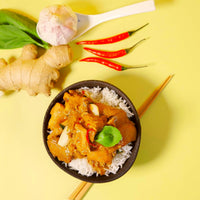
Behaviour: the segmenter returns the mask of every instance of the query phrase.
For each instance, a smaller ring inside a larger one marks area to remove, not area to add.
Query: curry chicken
[[[121,109],[107,105],[102,103],[96,102],[90,98],[88,96],[84,90],[80,92],[75,90],[70,90],[65,93],[63,97],[64,103],[56,103],[53,107],[50,113],[51,115],[48,125],[50,132],[47,139],[47,142],[49,149],[53,156],[58,158],[58,160],[68,163],[73,159],[80,158],[87,158],[88,162],[97,173],[101,175],[104,175],[109,166],[112,162],[113,157],[116,155],[118,149],[127,144],[131,142],[136,140],[136,128],[133,122],[129,120],[125,112]],[[115,127],[120,131],[122,138],[119,143],[111,147],[106,147],[99,143],[94,140],[97,134],[102,130],[104,126],[111,126]]]

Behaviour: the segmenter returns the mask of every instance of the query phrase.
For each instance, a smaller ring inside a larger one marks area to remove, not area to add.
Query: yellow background
[[[44,114],[50,102],[61,89],[80,80],[93,79],[105,80],[117,86],[124,91],[138,108],[151,92],[170,74],[175,74],[174,78],[152,105],[141,119],[142,131],[142,141],[137,159],[133,167],[121,178],[113,182],[102,184],[94,184],[85,197],[88,200],[107,200],[114,199],[119,200],[123,199],[130,200],[200,200],[199,182],[200,178],[200,144],[200,131],[199,127],[200,103],[200,61],[200,35],[199,12],[200,0],[156,0],[156,11],[122,18],[103,23],[94,28],[80,38],[70,44],[74,53],[74,62],[69,66],[61,70],[61,76],[50,98],[43,95],[31,97],[24,91],[10,93],[0,98],[0,200],[65,200],[80,182],[63,171],[54,164],[49,157],[44,147],[42,137],[42,126]],[[112,50],[129,47],[136,42],[143,38],[149,38],[128,55],[114,60],[129,65],[138,65],[149,64],[148,68],[117,72],[95,63],[80,63],[79,59],[91,55],[75,44],[78,40],[102,38],[137,28],[149,22],[148,26],[133,36],[121,42],[108,45],[98,46],[99,49]],[[136,0],[38,0],[31,1],[18,0],[0,0],[0,8],[11,8],[27,14],[37,19],[42,8],[49,5],[68,3],[74,11],[86,14],[96,14],[108,11],[137,2]],[[20,55],[21,49],[13,50],[0,50],[0,56],[9,59]]]

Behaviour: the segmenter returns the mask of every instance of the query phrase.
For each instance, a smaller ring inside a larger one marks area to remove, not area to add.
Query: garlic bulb
[[[63,45],[67,44],[73,39],[76,34],[77,30],[77,17],[75,13],[73,12],[71,8],[63,5],[55,5],[43,9],[40,13],[39,20],[37,24],[37,32],[41,39],[45,41],[54,46]]]

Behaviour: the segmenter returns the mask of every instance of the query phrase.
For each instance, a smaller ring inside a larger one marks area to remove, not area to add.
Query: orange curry
[[[130,121],[125,112],[121,109],[116,108],[105,104],[96,102],[87,96],[85,91],[79,92],[74,90],[70,90],[64,94],[63,98],[65,102],[64,104],[56,103],[53,107],[50,113],[51,117],[48,124],[48,127],[52,132],[48,135],[47,142],[49,149],[53,156],[58,158],[58,160],[68,163],[73,159],[86,157],[89,163],[98,174],[104,175],[109,166],[112,162],[113,157],[115,156],[118,149],[127,144],[131,142],[136,140],[136,129],[134,123]],[[105,125],[113,126],[117,128],[120,132],[122,137],[121,141],[113,147],[106,147],[100,144],[95,141],[95,135],[101,131]],[[58,141],[62,139],[62,141]]]

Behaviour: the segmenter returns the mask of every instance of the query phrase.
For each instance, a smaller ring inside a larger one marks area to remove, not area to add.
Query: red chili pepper
[[[92,62],[94,62],[102,64],[111,68],[118,71],[121,71],[134,68],[142,68],[147,66],[133,67],[126,67],[121,65],[105,59],[97,57],[86,57],[88,58],[84,58],[79,61]]]
[[[127,38],[138,31],[144,27],[148,25],[148,23],[139,28],[135,30],[131,31],[129,31],[122,33],[119,34],[111,37],[96,40],[92,40],[80,41],[76,43],[78,44],[82,44],[80,45],[87,44],[93,45],[106,44],[113,43],[121,41]]]
[[[81,123],[82,118],[80,118],[82,117],[78,118],[78,123]]]
[[[86,139],[88,143],[90,143],[89,136],[89,131],[87,131],[86,135]]]
[[[86,139],[89,144],[90,145],[94,147],[96,147],[96,145],[91,142],[89,138],[89,135],[90,131],[96,131],[94,129],[90,128],[89,130],[88,128],[86,135]]]
[[[141,40],[135,44],[131,47],[126,49],[123,49],[115,51],[103,51],[95,49],[84,47],[85,50],[90,52],[95,55],[105,58],[116,58],[121,57],[127,54],[133,49],[141,42],[145,40],[144,38],[143,40]]]
[[[85,92],[83,89],[81,92],[84,96]]]

